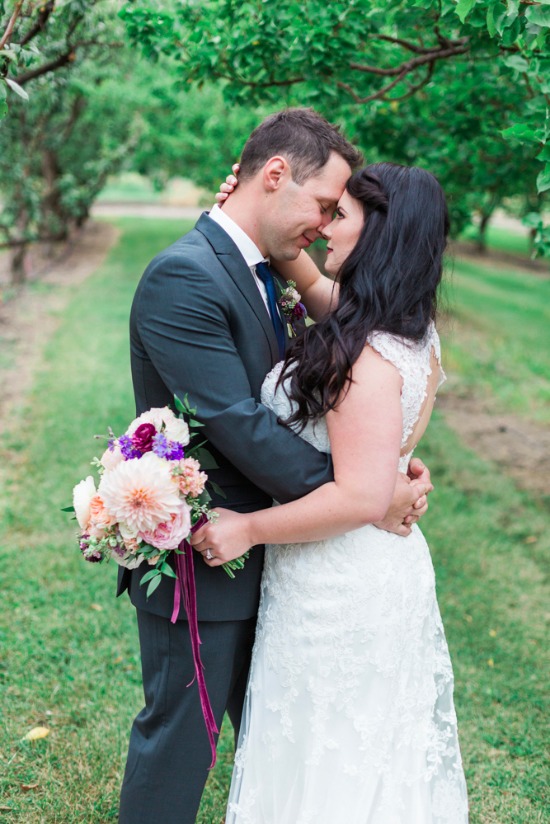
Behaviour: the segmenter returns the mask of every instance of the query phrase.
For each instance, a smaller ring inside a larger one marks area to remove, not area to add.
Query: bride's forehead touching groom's
[[[259,189],[261,193],[258,223],[259,235],[266,254],[282,259],[292,260],[319,237],[322,231],[331,221],[334,210],[351,174],[351,168],[341,155],[331,151],[327,163],[300,184],[293,179],[291,165],[283,155],[270,158],[258,174]]]

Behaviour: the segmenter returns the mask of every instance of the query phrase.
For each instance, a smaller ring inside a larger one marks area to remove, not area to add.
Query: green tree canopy
[[[550,96],[550,4],[545,0],[399,0],[390,4],[375,0],[265,0],[207,0],[149,5],[148,0],[134,0],[122,12],[130,36],[154,61],[169,57],[177,62],[182,83],[202,85],[213,80],[220,82],[228,102],[270,105],[311,105],[331,118],[341,120],[350,134],[355,135],[368,154],[426,164],[438,173],[455,206],[455,218],[467,214],[473,202],[486,214],[506,196],[521,195],[522,210],[536,213],[529,218],[538,230],[539,247],[550,249],[550,234],[537,214],[541,195],[550,188],[549,104]]]

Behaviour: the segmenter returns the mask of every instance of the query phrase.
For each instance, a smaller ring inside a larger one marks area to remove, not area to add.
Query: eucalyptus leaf
[[[205,486],[205,488],[198,498],[200,504],[204,506],[209,504],[212,500],[212,496],[210,495],[208,491]]]
[[[211,479],[209,478],[206,485],[210,486],[215,494],[225,499],[227,498],[226,494],[218,484]]]
[[[143,575],[140,581],[140,586],[158,577],[160,582],[161,574],[158,569],[154,568],[148,572]]]
[[[182,413],[183,414],[187,413],[187,408],[179,398],[177,395],[174,395],[174,404],[177,411]]]
[[[195,456],[204,471],[208,471],[219,468],[219,466],[209,450],[203,448],[203,444],[208,441],[204,441],[202,444],[198,445],[194,451]]]
[[[160,584],[163,577],[159,574],[157,577],[151,580],[147,588],[146,596],[147,600],[156,590]]]
[[[167,562],[163,562],[160,567],[161,573],[166,576],[172,578],[177,579],[177,575],[171,566]]]

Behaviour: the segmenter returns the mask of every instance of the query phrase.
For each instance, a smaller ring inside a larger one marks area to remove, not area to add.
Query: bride
[[[276,264],[284,276],[295,280],[315,324],[307,329],[264,381],[262,401],[317,449],[333,453],[335,480],[295,502],[244,515],[219,509],[219,519],[196,533],[192,543],[211,567],[239,556],[254,544],[267,544],[258,627],[227,813],[226,824],[464,824],[468,821],[467,796],[457,736],[452,669],[436,597],[434,572],[427,544],[417,524],[406,538],[374,528],[390,504],[398,470],[404,471],[428,423],[437,389],[444,377],[434,319],[448,225],[445,197],[435,177],[421,169],[382,163],[369,166],[352,176],[325,233],[328,243],[327,271],[338,279],[337,286],[321,275],[304,252],[294,263]]]

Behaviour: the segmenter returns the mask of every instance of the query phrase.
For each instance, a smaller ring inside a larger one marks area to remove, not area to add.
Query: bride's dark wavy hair
[[[367,336],[375,330],[385,331],[415,341],[423,339],[430,321],[435,318],[437,302],[436,295],[442,274],[442,260],[449,228],[449,219],[444,193],[435,177],[424,169],[388,163],[371,164],[352,175],[346,186],[348,193],[362,204],[365,222],[356,245],[339,271],[340,292],[337,307],[323,320],[305,330],[288,352],[281,378],[290,376],[287,393],[297,408],[285,422],[302,428],[308,419],[316,419],[335,407],[352,381],[352,369],[366,343]]]

